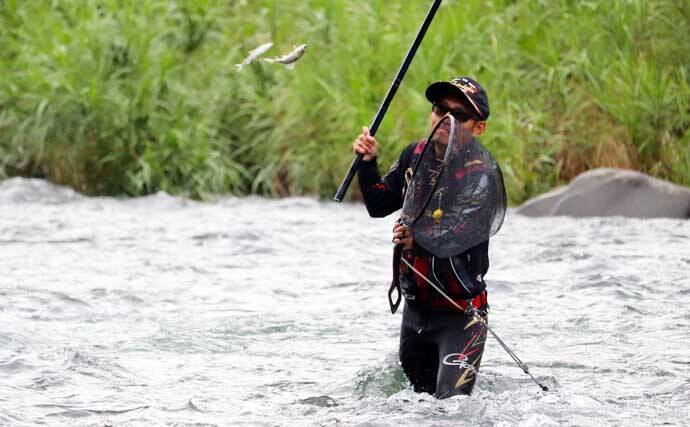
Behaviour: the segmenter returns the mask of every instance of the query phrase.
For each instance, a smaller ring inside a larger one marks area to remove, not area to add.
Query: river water
[[[509,211],[503,230],[490,242],[491,268],[488,278],[492,328],[551,390],[543,393],[510,359],[490,337],[473,396],[441,400],[412,392],[396,360],[400,314],[390,315],[385,295],[390,278],[392,218],[370,220],[361,204],[341,204],[304,199],[223,198],[202,203],[161,194],[135,199],[89,198],[42,181],[15,178],[0,183],[0,420],[1,426],[147,426],[168,425],[327,426],[600,425],[681,425],[690,420],[690,222],[677,220],[526,218]]]

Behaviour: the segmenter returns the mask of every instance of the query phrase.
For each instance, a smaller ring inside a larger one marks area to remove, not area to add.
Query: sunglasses
[[[455,119],[462,123],[466,122],[471,119],[473,120],[480,121],[476,114],[469,113],[463,109],[451,109],[444,105],[440,104],[432,103],[432,112],[439,117],[443,117],[449,112]]]

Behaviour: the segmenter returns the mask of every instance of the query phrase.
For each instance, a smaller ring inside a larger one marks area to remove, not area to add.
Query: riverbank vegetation
[[[362,127],[369,124],[429,6],[430,1],[374,0],[149,0],[24,1],[7,0],[0,3],[0,178],[15,175],[43,177],[89,194],[140,195],[161,190],[200,198],[214,193],[313,194],[331,198],[351,160],[351,143]],[[381,146],[381,168],[387,168],[404,145],[426,134],[429,108],[422,92],[430,82],[460,75],[472,75],[486,87],[493,109],[484,141],[502,164],[511,201],[517,203],[569,180],[586,169],[603,166],[631,168],[690,186],[690,4],[685,0],[536,1],[445,1],[434,21],[377,135]],[[293,45],[307,43],[307,52],[293,70],[258,60],[238,72],[236,66],[252,48],[269,41],[275,44],[264,56],[274,56],[290,51]]]

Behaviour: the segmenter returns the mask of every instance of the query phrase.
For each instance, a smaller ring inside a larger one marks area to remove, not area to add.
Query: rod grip
[[[345,177],[341,183],[334,197],[335,202],[342,202],[349,187],[363,158],[363,154],[358,154],[354,158],[352,162],[349,170]]]

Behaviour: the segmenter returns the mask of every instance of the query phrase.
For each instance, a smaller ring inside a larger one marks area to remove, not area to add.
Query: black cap
[[[488,97],[485,90],[474,80],[468,77],[459,77],[451,80],[449,82],[443,81],[432,83],[426,90],[425,94],[428,100],[433,103],[443,96],[450,95],[455,95],[462,99],[466,99],[469,103],[479,115],[482,120],[487,120],[489,116],[490,112]]]

